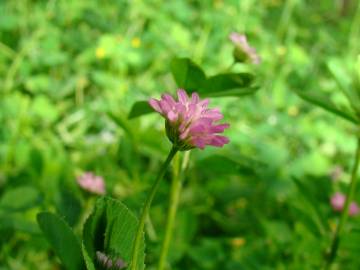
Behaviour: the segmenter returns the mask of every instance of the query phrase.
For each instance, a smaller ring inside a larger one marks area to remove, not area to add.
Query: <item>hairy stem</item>
[[[161,249],[160,257],[158,266],[158,270],[165,270],[166,261],[172,236],[175,220],[177,210],[182,186],[182,182],[183,174],[187,166],[189,158],[190,151],[185,152],[181,168],[179,168],[179,157],[177,157],[176,162],[174,168],[174,177],[173,175],[171,190],[169,206],[167,217],[165,230],[165,234]]]
[[[161,168],[154,183],[151,188],[150,192],[146,200],[141,213],[137,230],[132,250],[131,262],[130,266],[130,270],[138,270],[138,261],[139,251],[144,230],[145,221],[147,216],[149,212],[150,207],[157,190],[160,182],[164,175],[171,161],[179,149],[173,146]]]
[[[336,229],[331,245],[330,251],[326,259],[324,269],[326,270],[330,269],[331,266],[336,257],[343,229],[348,217],[349,208],[350,204],[353,199],[356,187],[356,181],[360,160],[360,137],[357,140],[357,146],[356,153],[354,159],[354,166],[352,171],[351,178],[350,186],[347,193],[345,204],[344,208],[341,215],[340,221]]]

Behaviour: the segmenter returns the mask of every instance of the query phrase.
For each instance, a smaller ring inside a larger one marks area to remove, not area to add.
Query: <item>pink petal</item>
[[[148,102],[151,107],[156,111],[160,113],[162,113],[162,111],[159,104],[159,101],[155,99],[151,98]]]
[[[197,104],[198,103],[200,99],[198,94],[195,92],[191,94],[193,95],[192,96],[191,101],[193,104]]]
[[[205,117],[213,119],[213,121],[217,121],[222,119],[223,117],[223,116],[219,110],[220,109],[215,108],[215,109],[208,110],[202,115]]]
[[[244,35],[239,34],[235,32],[232,32],[229,36],[229,38],[234,44],[241,45],[245,43],[246,45],[247,41],[246,36]]]
[[[196,125],[201,125],[210,127],[213,122],[213,119],[209,118],[199,118],[198,120],[197,118]]]
[[[188,106],[188,110],[186,114],[187,117],[190,118],[195,115],[193,114],[195,113],[197,108],[196,104],[191,104]]]
[[[189,129],[184,130],[186,131],[181,132],[179,137],[180,137],[181,140],[185,140],[187,137],[189,133]]]
[[[194,138],[194,143],[198,148],[203,149],[204,149],[206,144],[205,145],[205,141],[201,138],[196,138],[195,140]]]
[[[172,111],[169,111],[167,115],[167,118],[171,121],[169,122],[174,122],[178,119],[178,115]]]
[[[172,96],[168,94],[163,94],[162,97],[163,100],[167,101],[168,104],[172,106],[171,107],[175,106],[175,102],[176,103]]]
[[[100,195],[105,194],[105,184],[103,178],[100,176],[95,176],[94,174],[90,173],[84,173],[83,175],[79,176],[77,180],[80,187],[85,190],[92,193],[98,194]]]
[[[345,203],[346,198],[345,195],[342,194],[338,192],[331,197],[331,202],[332,208],[336,211],[342,211],[343,208]]]
[[[221,125],[212,126],[211,128],[211,132],[214,133],[222,133],[227,127],[228,129],[230,125],[228,124],[219,124]]]
[[[227,137],[223,136],[214,136],[211,141],[210,144],[211,145],[219,147],[221,147],[225,144],[229,143],[229,139]]]
[[[163,113],[164,114],[166,115],[171,109],[171,105],[165,100],[161,100],[159,103],[161,109]]]
[[[183,104],[177,103],[176,102],[175,108],[176,112],[177,110],[179,114],[183,114],[186,113],[186,108]]]
[[[355,202],[352,202],[349,207],[349,214],[350,216],[354,216],[358,214],[360,210],[358,206]]]
[[[202,106],[200,107],[205,108],[207,107],[209,103],[209,99],[205,99],[203,100],[198,102],[198,106]]]
[[[188,100],[188,97],[186,92],[184,91],[186,90],[180,89],[177,92],[179,101],[183,104],[187,104]]]
[[[202,133],[206,131],[205,126],[201,124],[197,124],[199,125],[192,126],[190,130],[190,131],[192,134],[197,133]]]

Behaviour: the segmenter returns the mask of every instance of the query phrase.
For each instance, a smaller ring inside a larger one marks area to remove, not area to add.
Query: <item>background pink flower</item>
[[[342,194],[338,192],[337,192],[331,197],[330,202],[331,200],[331,205],[334,211],[338,211],[338,212],[342,211],[343,208],[345,203],[346,198],[345,195]]]
[[[350,216],[354,216],[358,215],[360,210],[358,204],[354,202],[352,202],[349,207],[349,214]]]
[[[234,32],[232,32],[229,36],[229,38],[234,45],[235,46],[234,55],[236,60],[240,62],[246,62],[244,61],[249,60],[254,64],[260,64],[261,60],[260,56],[257,54],[256,49],[250,46],[245,35]]]
[[[221,147],[229,142],[229,138],[216,134],[223,133],[225,129],[229,127],[229,124],[218,124],[216,123],[224,117],[217,108],[213,109],[208,109],[209,99],[200,100],[198,93],[193,93],[190,99],[183,89],[177,90],[178,100],[177,102],[170,94],[163,94],[161,100],[151,99],[149,101],[150,106],[156,111],[160,113],[166,120],[166,124],[167,134],[170,140],[181,150],[188,150],[195,147],[202,149],[207,145]]]
[[[97,176],[90,172],[85,172],[85,173],[78,177],[77,176],[77,181],[80,187],[85,190],[91,193],[102,195],[105,194],[105,184],[103,179],[101,176]]]
[[[345,206],[346,196],[339,192],[337,192],[330,198],[331,205],[334,211],[339,212],[341,212]],[[358,214],[360,210],[359,207],[356,202],[351,202],[350,206],[349,207],[349,214],[350,216],[354,216]]]

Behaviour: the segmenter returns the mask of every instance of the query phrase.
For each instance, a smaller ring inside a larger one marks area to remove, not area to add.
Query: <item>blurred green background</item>
[[[107,194],[121,200],[137,214],[145,199],[146,193],[170,147],[164,132],[164,123],[160,116],[154,114],[131,120],[126,117],[134,102],[158,96],[164,92],[175,93],[176,85],[169,70],[170,59],[175,56],[190,57],[210,74],[228,70],[232,63],[233,46],[227,38],[231,31],[246,33],[251,46],[255,46],[263,61],[256,71],[263,87],[253,96],[213,99],[212,104],[220,105],[231,128],[226,133],[232,142],[221,149],[192,150],[189,168],[186,174],[170,255],[171,269],[319,269],[339,216],[330,208],[329,197],[336,191],[346,191],[355,145],[353,125],[305,102],[292,91],[322,91],[340,106],[350,108],[327,67],[329,61],[352,62],[359,51],[359,13],[356,0],[311,0],[171,1],[142,1],[48,0],[0,1],[0,269],[61,269],[59,262],[39,230],[35,215],[42,210],[58,211],[81,235],[81,225],[94,200],[83,194],[76,183],[76,176],[85,171],[92,171],[105,178]],[[168,200],[171,174],[167,174],[154,202],[151,214],[152,226],[148,226],[147,264],[151,270],[158,258]],[[335,269],[359,269],[360,220],[356,217],[351,219],[349,225],[353,230],[342,243]]]

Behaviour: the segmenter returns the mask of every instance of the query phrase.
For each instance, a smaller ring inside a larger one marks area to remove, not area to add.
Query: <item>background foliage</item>
[[[93,171],[106,179],[107,194],[119,199],[137,214],[145,198],[145,194],[170,146],[164,134],[163,121],[155,114],[129,120],[127,116],[133,103],[166,92],[175,92],[176,84],[171,75],[171,60],[175,56],[189,57],[210,75],[232,70],[232,45],[227,38],[231,31],[246,32],[251,45],[256,47],[263,60],[255,72],[261,79],[261,89],[253,96],[216,98],[211,102],[221,107],[231,127],[227,133],[232,143],[221,149],[196,150],[192,152],[182,195],[170,257],[174,269],[318,269],[338,218],[329,205],[329,197],[336,191],[344,191],[348,183],[352,154],[355,148],[354,127],[350,122],[304,102],[294,93],[304,91],[325,95],[343,112],[351,111],[351,106],[342,93],[329,67],[332,60],[344,73],[359,51],[358,26],[356,22],[356,1],[345,0],[329,1],[287,0],[197,1],[121,1],[55,1],[0,1],[0,269],[59,269],[59,262],[42,235],[36,222],[36,213],[46,210],[59,213],[79,236],[85,218],[94,205],[94,199],[81,192],[74,178],[83,171]],[[168,198],[171,175],[169,171],[154,202],[151,224],[147,228],[147,264],[151,270],[158,256]],[[359,269],[359,218],[351,218],[349,225],[353,230],[342,243],[337,269]]]

